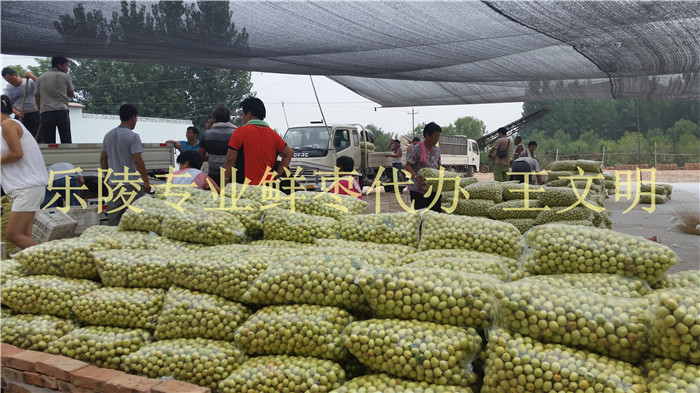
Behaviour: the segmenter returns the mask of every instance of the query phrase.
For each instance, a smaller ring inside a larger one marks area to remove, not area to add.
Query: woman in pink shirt
[[[213,189],[219,192],[220,190],[216,183],[205,173],[200,170],[203,161],[201,157],[197,152],[191,151],[184,151],[178,156],[176,161],[179,165],[179,170],[174,172],[171,181],[172,184],[178,184],[189,185],[193,183],[199,188],[205,190]]]

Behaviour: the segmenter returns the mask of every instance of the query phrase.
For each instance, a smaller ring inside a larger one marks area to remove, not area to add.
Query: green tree
[[[76,93],[75,100],[85,106],[85,112],[92,113],[116,114],[120,104],[129,103],[137,105],[141,116],[153,117],[190,119],[194,125],[203,128],[206,120],[210,118],[212,110],[216,105],[224,105],[234,112],[242,98],[250,94],[251,87],[250,73],[245,71],[195,67],[80,59],[71,60],[70,71]],[[50,59],[37,59],[39,67],[28,67],[36,74],[50,67]],[[235,116],[233,122],[239,122],[239,118]]]
[[[387,151],[387,147],[392,139],[396,138],[395,136],[389,133],[385,132],[379,127],[372,124],[369,124],[364,127],[369,130],[374,134],[375,138],[375,145],[376,151]]]
[[[250,72],[234,70],[184,66],[180,63],[173,65],[77,59],[70,66],[76,93],[76,100],[86,106],[85,112],[114,114],[122,103],[136,104],[142,116],[190,119],[197,127],[203,127],[214,106],[224,105],[233,111],[243,97],[251,93]],[[204,37],[219,50],[209,56],[223,55],[228,51],[247,52],[248,35],[245,29],[238,30],[232,22],[233,16],[229,2],[198,1],[194,2],[161,1],[146,6],[135,1],[121,1],[120,12],[114,12],[109,19],[98,10],[87,13],[80,2],[74,8],[72,14],[59,15],[53,26],[63,36],[93,37],[91,44],[111,47],[117,55],[124,49],[122,43],[128,37],[153,36],[162,38],[165,42],[176,43],[179,37],[198,36]],[[41,65],[31,70],[37,72],[50,68],[48,60],[37,60]],[[240,123],[238,116],[233,118],[234,123]]]
[[[486,126],[483,121],[480,120],[471,116],[466,116],[457,119],[454,123],[454,129],[455,135],[464,135],[471,139],[477,139],[484,135],[486,131]]]

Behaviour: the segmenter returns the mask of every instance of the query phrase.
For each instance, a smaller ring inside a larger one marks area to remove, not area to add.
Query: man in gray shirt
[[[213,125],[204,135],[200,140],[199,145],[199,153],[204,161],[208,154],[209,164],[208,175],[221,187],[220,177],[221,169],[225,163],[228,150],[228,144],[232,134],[236,128],[230,121],[230,112],[225,106],[218,106],[213,110],[212,117]]]
[[[74,97],[74,92],[71,79],[68,73],[68,58],[60,57],[52,57],[52,69],[41,74],[36,83],[35,94],[35,102],[40,111],[41,117],[41,126],[43,139],[44,143],[56,143],[56,128],[58,128],[61,143],[72,143],[68,105],[68,97]]]
[[[140,136],[133,131],[137,122],[138,109],[130,104],[124,104],[119,108],[120,125],[107,133],[104,138],[100,160],[100,165],[103,170],[111,169],[113,172],[107,181],[112,190],[112,200],[107,203],[108,222],[110,226],[117,226],[127,206],[146,192],[150,192],[151,188],[142,156],[143,149]],[[126,167],[130,175],[123,175]],[[138,183],[139,178],[143,180],[143,184]],[[122,193],[122,197],[117,196]]]
[[[4,67],[1,72],[2,76],[9,85],[4,89],[4,93],[9,96],[13,104],[13,111],[16,119],[23,123],[25,126],[35,138],[39,129],[40,123],[40,117],[38,108],[35,101],[35,83],[37,79],[30,71],[27,71],[24,78],[20,77],[18,73],[13,69],[9,67]]]

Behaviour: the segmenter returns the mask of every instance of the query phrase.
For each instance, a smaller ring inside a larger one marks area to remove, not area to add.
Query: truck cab
[[[293,174],[297,167],[303,168],[301,174],[308,180],[299,182],[309,189],[316,189],[320,186],[320,176],[316,176],[316,172],[333,172],[337,158],[343,156],[348,156],[353,158],[355,165],[354,169],[358,172],[360,184],[366,185],[368,181],[374,178],[379,166],[391,167],[391,159],[384,159],[384,153],[375,153],[367,149],[362,149],[362,144],[369,143],[366,133],[360,124],[343,124],[325,125],[321,122],[312,122],[307,125],[295,126],[288,128],[284,136],[284,141],[293,149],[293,156],[290,166]]]

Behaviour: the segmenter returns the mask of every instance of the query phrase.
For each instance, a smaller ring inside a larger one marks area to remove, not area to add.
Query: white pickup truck
[[[366,133],[362,132],[364,128],[359,124],[343,124],[325,125],[313,122],[307,125],[289,127],[283,138],[295,153],[289,167],[294,174],[298,166],[302,168],[301,175],[306,179],[296,181],[308,189],[320,189],[323,185],[317,172],[333,172],[337,158],[343,156],[352,157],[355,163],[355,169],[359,174],[360,185],[369,185],[375,177],[380,167],[384,167],[386,171],[390,171],[392,167],[392,157],[385,157],[386,152],[375,152],[362,147],[369,143]],[[385,172],[386,176],[391,172]]]
[[[76,144],[39,144],[40,149],[44,159],[47,168],[56,163],[61,162],[66,162],[70,163],[76,167],[80,167],[83,172],[97,172],[100,166],[100,158],[102,147],[102,143],[78,143]],[[175,148],[173,143],[144,143],[142,156],[149,174],[158,173],[167,173],[170,166],[174,166]]]

